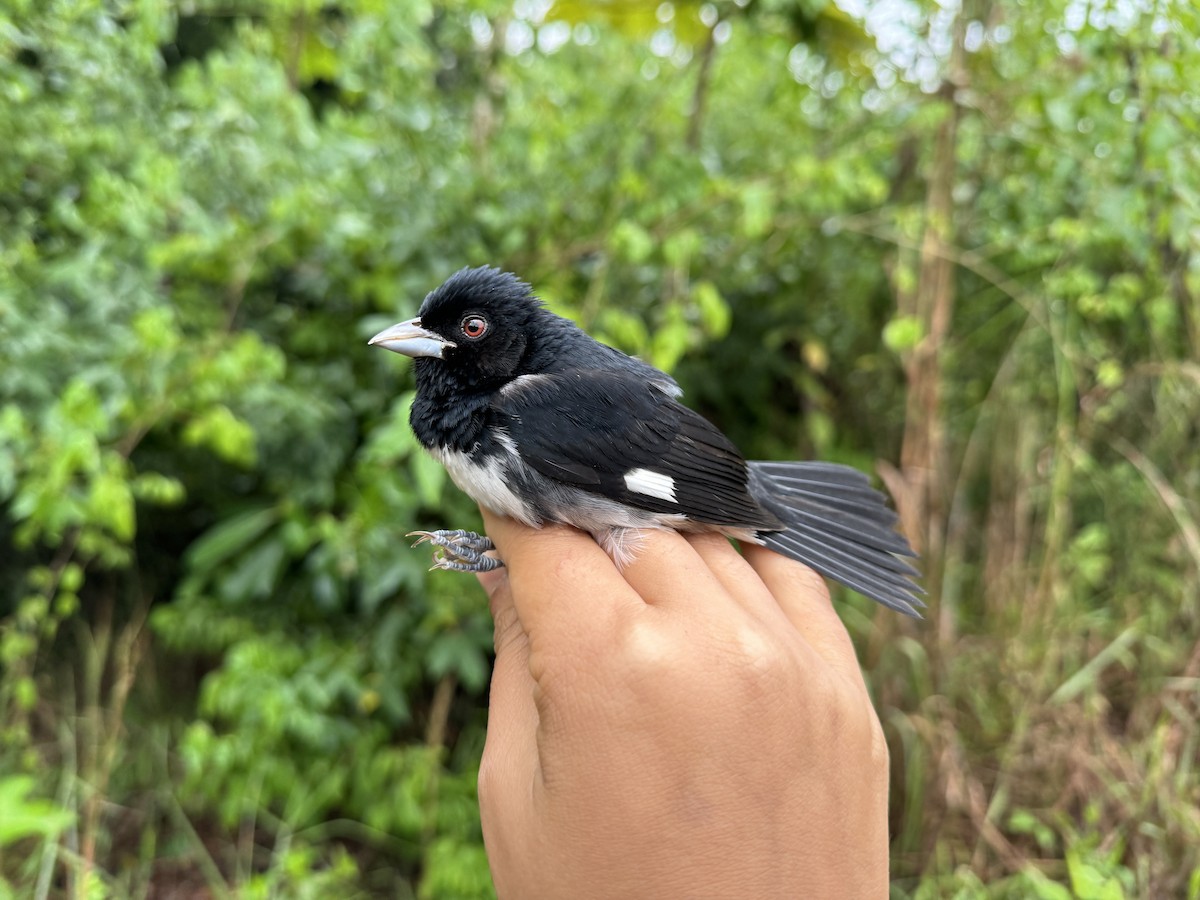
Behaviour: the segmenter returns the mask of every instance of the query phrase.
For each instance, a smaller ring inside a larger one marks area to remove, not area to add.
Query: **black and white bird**
[[[426,296],[417,316],[376,334],[368,343],[415,358],[416,394],[409,420],[420,443],[445,466],[455,483],[478,503],[531,526],[560,521],[590,533],[620,567],[635,556],[640,528],[716,532],[773,549],[893,609],[915,616],[922,605],[916,570],[901,557],[915,557],[907,541],[893,529],[897,517],[864,474],[850,467],[822,462],[747,462],[725,434],[678,401],[682,391],[670,375],[594,340],[572,322],[546,310],[526,283],[494,267],[464,268]],[[464,531],[416,532],[438,547],[434,566],[461,571],[483,571],[502,565],[487,537]]]

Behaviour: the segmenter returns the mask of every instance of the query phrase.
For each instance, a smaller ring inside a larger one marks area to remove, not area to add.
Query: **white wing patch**
[[[643,468],[631,469],[624,476],[624,481],[628,490],[637,493],[674,503],[676,499],[674,489],[674,480],[670,476]]]

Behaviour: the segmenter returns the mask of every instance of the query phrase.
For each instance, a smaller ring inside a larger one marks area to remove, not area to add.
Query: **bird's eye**
[[[480,316],[476,315],[472,315],[463,319],[460,327],[463,334],[470,339],[477,339],[483,336],[486,332],[488,328],[488,324],[486,320]]]

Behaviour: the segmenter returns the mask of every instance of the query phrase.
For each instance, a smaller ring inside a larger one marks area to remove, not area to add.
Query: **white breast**
[[[474,451],[468,452],[454,450],[445,447],[432,450],[432,455],[444,465],[455,484],[475,501],[497,512],[534,526],[542,524],[527,505],[509,488],[502,458],[494,457],[481,462],[474,459]],[[511,442],[504,442],[507,450]]]

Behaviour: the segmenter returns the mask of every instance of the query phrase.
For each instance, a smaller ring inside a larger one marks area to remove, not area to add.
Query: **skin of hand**
[[[763,548],[746,545],[743,556],[723,537],[647,530],[634,562],[620,572],[590,536],[560,525],[532,529],[484,511],[485,525],[507,567],[480,576],[494,615],[496,653],[487,736],[478,780],[486,852],[499,898],[546,900],[728,898],[886,898],[888,891],[888,751],[846,631],[833,610],[825,583],[811,570]]]

